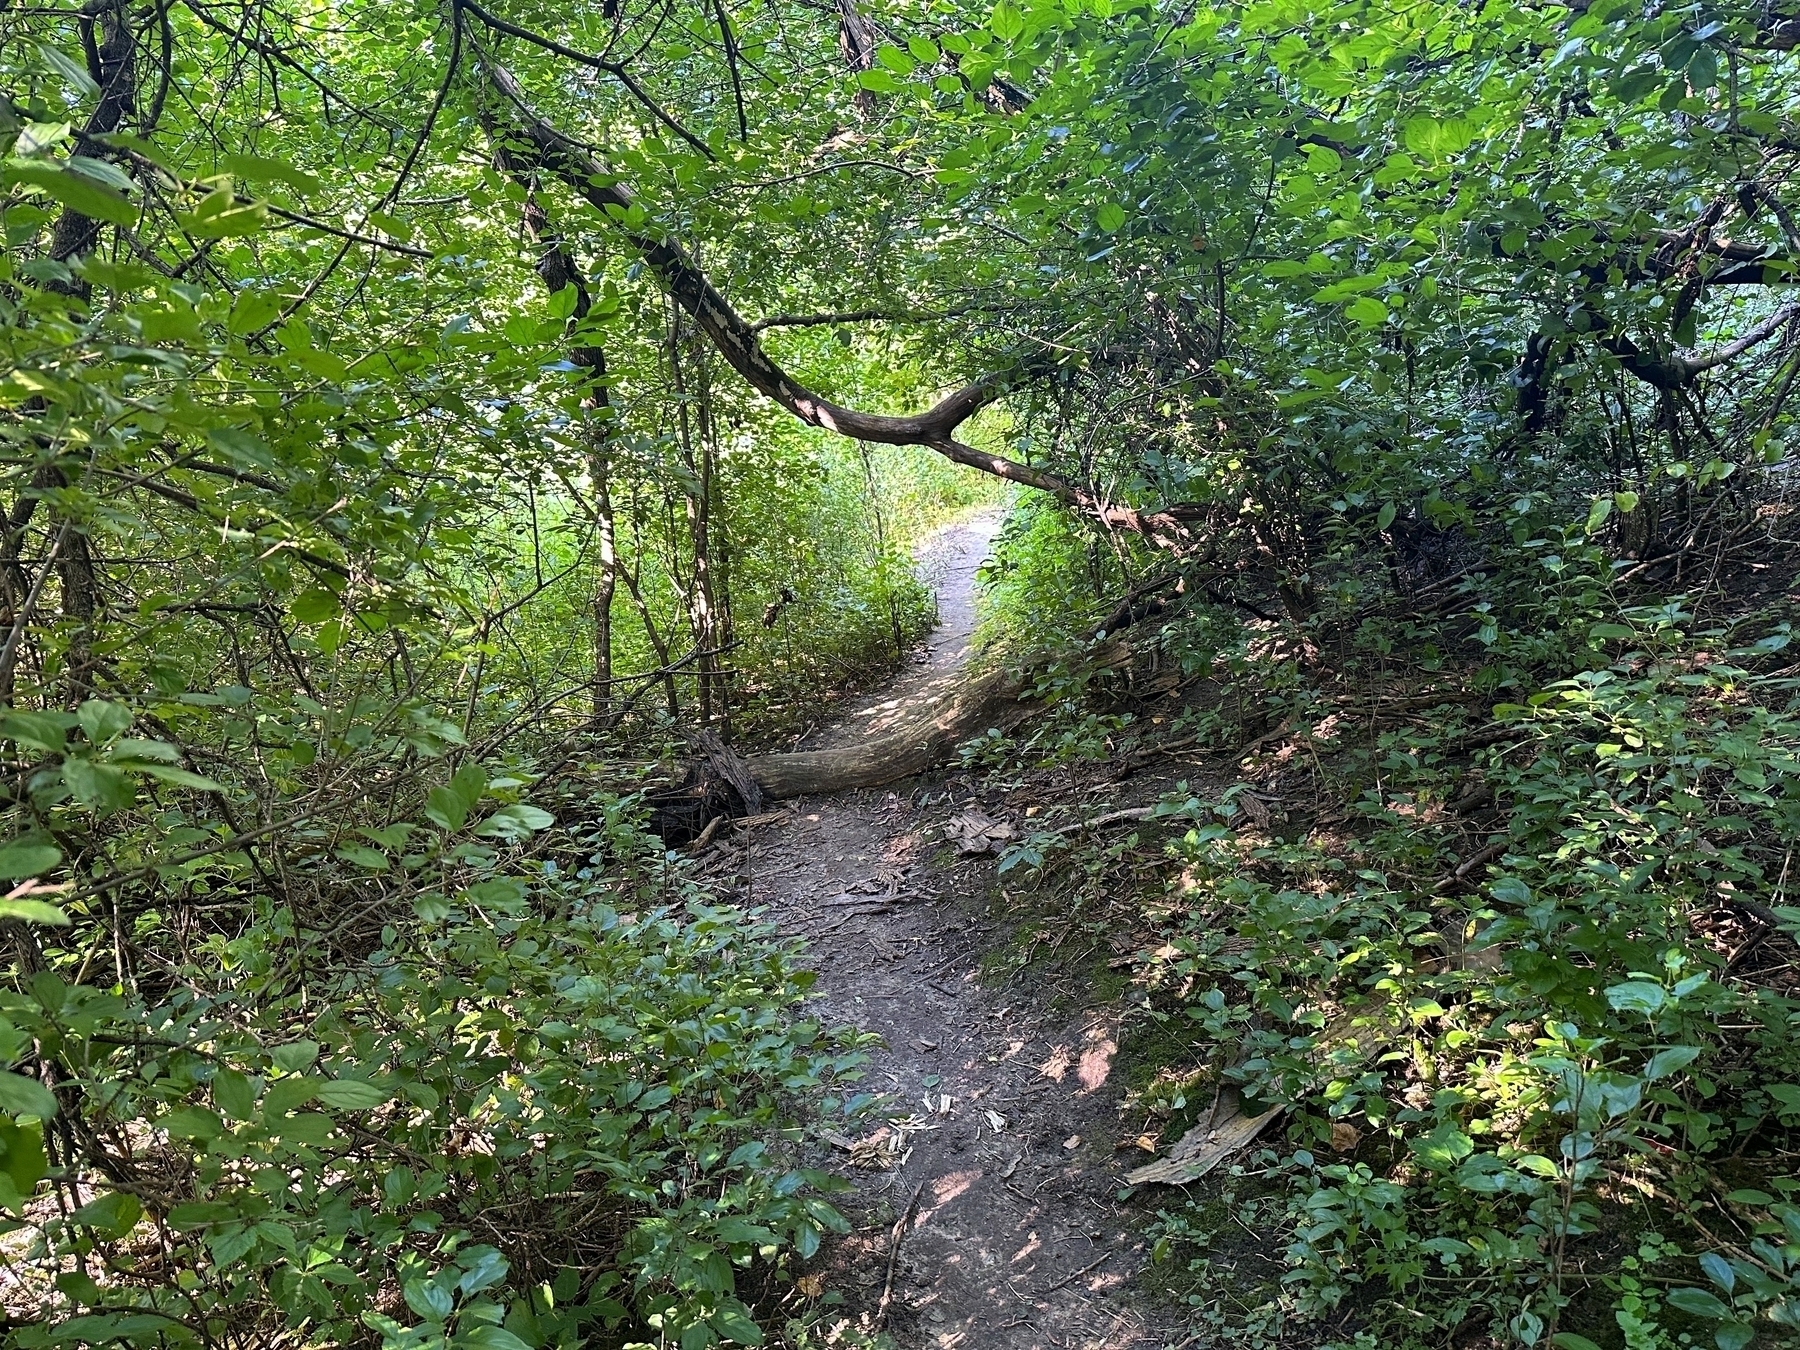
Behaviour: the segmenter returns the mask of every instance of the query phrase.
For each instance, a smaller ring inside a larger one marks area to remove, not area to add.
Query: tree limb
[[[1701,374],[1737,359],[1800,317],[1800,302],[1790,302],[1736,340],[1705,355],[1694,352],[1674,351],[1664,356],[1646,352],[1625,336],[1603,338],[1600,345],[1617,359],[1629,374],[1659,389],[1674,390],[1688,386]]]
[[[875,308],[853,311],[804,314],[781,314],[760,320],[750,326],[751,333],[760,333],[772,327],[809,327],[867,322],[918,323],[938,322],[961,316],[981,307],[966,305],[935,313],[892,311]]]
[[[457,7],[467,12],[495,31],[515,37],[569,60],[606,73],[619,80],[635,99],[660,122],[709,160],[717,159],[708,146],[665,111],[636,81],[621,63],[578,51],[555,40],[503,20],[472,0],[456,0]],[[522,98],[510,76],[496,67],[489,65],[489,72],[504,75],[509,84],[508,97],[523,106]]]
[[[806,424],[869,443],[923,447],[992,476],[1040,490],[1103,525],[1139,534],[1157,548],[1180,549],[1188,543],[1187,521],[1198,517],[1199,507],[1174,506],[1149,511],[1111,504],[1057,475],[960,443],[953,434],[963,423],[1006,391],[1007,379],[998,373],[985,376],[950,394],[925,411],[908,415],[875,414],[840,406],[794,380],[765,353],[755,329],[731,306],[680,242],[628,221],[636,199],[631,190],[588,152],[532,112],[514,78],[475,43],[476,59],[493,87],[519,114],[506,148],[515,155],[528,154],[538,170],[552,175],[612,221],[677,302],[696,322],[728,364],[753,387]],[[489,131],[501,139],[490,120]]]

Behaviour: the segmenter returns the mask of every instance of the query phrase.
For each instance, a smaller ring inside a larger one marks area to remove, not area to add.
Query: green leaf
[[[70,715],[14,711],[6,715],[0,722],[0,733],[24,747],[50,753],[62,753],[66,746],[66,730],[77,723]]]
[[[1593,503],[1586,521],[1585,530],[1589,535],[1596,533],[1610,516],[1614,506],[1614,499],[1609,496],[1596,499]]]
[[[1644,981],[1630,981],[1609,987],[1604,991],[1608,1002],[1617,1011],[1635,1011],[1648,1016],[1660,1011],[1666,1003],[1666,993],[1661,986]]]
[[[1725,1320],[1731,1317],[1731,1309],[1713,1294],[1699,1288],[1686,1287],[1669,1290],[1665,1300],[1672,1306],[1691,1315],[1714,1320]]]
[[[320,190],[321,184],[318,178],[283,161],[250,154],[235,153],[221,156],[219,163],[221,170],[247,180],[280,182],[293,188],[303,195],[310,195]]]
[[[776,1242],[776,1235],[769,1229],[738,1217],[726,1217],[716,1222],[715,1231],[721,1241],[733,1244],[747,1244],[766,1245]]]
[[[115,164],[103,159],[77,154],[70,156],[67,162],[68,169],[123,194],[129,194],[136,186],[132,179]]]
[[[248,1121],[254,1117],[256,1108],[256,1089],[251,1080],[241,1072],[228,1068],[221,1068],[215,1073],[211,1085],[214,1101],[224,1116],[237,1121]]]
[[[103,1237],[109,1239],[122,1238],[134,1228],[143,1214],[143,1206],[134,1196],[113,1190],[83,1205],[70,1216],[72,1222],[95,1229]]]
[[[353,844],[343,844],[335,850],[335,856],[354,865],[378,872],[387,870],[391,862],[384,853],[367,845]]]
[[[220,188],[210,193],[199,202],[193,212],[176,212],[177,219],[188,232],[202,238],[226,238],[256,233],[266,224],[268,216],[267,203],[240,201],[228,188]]]
[[[83,64],[73,59],[59,49],[46,43],[34,43],[38,60],[45,67],[59,75],[72,93],[82,100],[97,98],[101,91]]]
[[[1397,515],[1397,508],[1395,503],[1389,502],[1383,505],[1378,514],[1377,521],[1377,531],[1385,531],[1391,526]]]
[[[169,1343],[170,1333],[182,1329],[182,1324],[174,1317],[157,1313],[109,1313],[80,1316],[63,1321],[54,1329],[53,1343],[95,1346],[116,1342],[128,1342],[142,1338],[154,1342]]]
[[[1312,298],[1317,303],[1335,303],[1380,287],[1384,284],[1383,279],[1375,275],[1360,275],[1343,279],[1319,289]]]
[[[243,336],[260,330],[279,317],[283,309],[283,300],[273,292],[259,290],[247,291],[239,293],[233,304],[228,324],[229,331],[234,335]]]
[[[0,848],[0,879],[9,880],[41,876],[56,866],[63,858],[60,849],[51,844],[39,842],[13,841]]]
[[[1022,35],[1024,28],[1023,15],[1013,0],[997,0],[988,24],[988,29],[1002,42],[1011,43]]]
[[[1125,222],[1127,214],[1124,208],[1118,204],[1109,202],[1101,206],[1096,213],[1096,223],[1103,232],[1111,233],[1119,229]]]
[[[450,788],[434,787],[428,793],[423,814],[433,823],[448,831],[459,830],[466,820],[468,808]]]
[[[453,1343],[455,1347],[470,1347],[474,1350],[533,1350],[532,1346],[504,1327],[485,1324],[460,1326]]]
[[[430,1321],[443,1322],[449,1318],[454,1306],[451,1294],[432,1280],[424,1279],[412,1279],[405,1283],[402,1291],[406,1304],[415,1314]]]
[[[217,1114],[205,1108],[190,1105],[177,1109],[156,1123],[173,1137],[205,1140],[221,1137],[225,1132],[223,1122]]]
[[[220,792],[224,789],[217,781],[176,766],[135,760],[120,760],[119,767],[179,786],[206,792]]]
[[[0,897],[0,919],[5,919],[63,927],[70,926],[71,920],[64,910],[52,904],[27,898],[6,899]]]
[[[555,823],[555,817],[539,808],[522,803],[503,806],[473,830],[477,836],[510,839],[523,838],[534,832],[547,828]]]
[[[294,1076],[274,1081],[262,1097],[262,1115],[265,1122],[274,1122],[289,1112],[313,1100],[322,1082],[315,1078]]]
[[[1422,157],[1436,160],[1446,158],[1468,148],[1474,138],[1474,129],[1465,119],[1455,118],[1441,121],[1427,117],[1417,117],[1405,122],[1402,139],[1407,150]]]
[[[42,1128],[37,1126],[18,1126],[0,1117],[0,1158],[4,1159],[3,1170],[22,1197],[30,1196],[37,1182],[48,1175],[48,1160],[42,1144]]]
[[[315,1095],[318,1100],[328,1106],[346,1110],[365,1110],[380,1107],[392,1099],[392,1093],[374,1084],[354,1079],[343,1079],[319,1083]]]
[[[471,1295],[503,1283],[510,1267],[503,1254],[491,1247],[467,1248],[458,1255],[459,1264],[464,1265],[464,1272],[457,1282],[457,1289],[465,1295]]]
[[[427,796],[427,803],[424,813],[427,818],[444,829],[454,831],[462,827],[474,805],[478,802],[486,786],[486,776],[476,764],[465,764],[445,786],[431,789]]]
[[[276,1066],[286,1072],[295,1074],[302,1073],[316,1061],[321,1048],[318,1042],[310,1040],[300,1040],[271,1048],[270,1055]]]
[[[238,1217],[237,1212],[232,1206],[223,1203],[200,1201],[176,1205],[169,1211],[168,1220],[173,1227],[184,1230],[232,1221]]]
[[[77,801],[103,816],[111,814],[130,806],[135,798],[135,788],[127,774],[115,766],[81,758],[70,758],[62,765],[62,777]]]
[[[430,892],[413,897],[412,908],[419,919],[424,922],[433,924],[442,922],[449,915],[451,907],[447,898],[440,893]]]
[[[289,607],[290,613],[297,623],[308,625],[320,624],[337,616],[343,610],[338,596],[328,589],[316,587],[303,592],[292,601]]]
[[[1557,1350],[1602,1350],[1597,1344],[1587,1338],[1571,1332],[1558,1332],[1549,1343]]]
[[[132,226],[138,218],[138,209],[126,197],[89,176],[44,161],[8,160],[0,174],[0,183],[23,185],[40,189],[71,210],[95,220],[121,226]]]
[[[1655,1081],[1669,1076],[1685,1068],[1701,1055],[1701,1046],[1675,1046],[1656,1052],[1648,1062],[1642,1076],[1649,1081]]]
[[[1700,1255],[1699,1263],[1703,1270],[1714,1283],[1728,1295],[1734,1291],[1736,1280],[1736,1273],[1730,1263],[1722,1256],[1714,1252],[1707,1252]]]
[[[29,1115],[41,1120],[48,1120],[56,1114],[58,1107],[55,1096],[36,1080],[8,1071],[0,1071],[0,1110],[17,1115]]]
[[[744,1345],[760,1345],[763,1340],[763,1333],[745,1306],[736,1300],[727,1298],[722,1300],[720,1308],[707,1320],[713,1329],[726,1339]]]
[[[131,711],[123,705],[94,697],[83,702],[77,713],[79,723],[90,742],[97,745],[106,743],[124,734],[130,727],[133,719]]]
[[[1429,1135],[1410,1141],[1410,1147],[1424,1165],[1435,1170],[1446,1170],[1471,1155],[1474,1146],[1472,1139],[1454,1125],[1447,1122],[1436,1126]]]
[[[1345,308],[1345,316],[1359,325],[1371,328],[1386,323],[1390,313],[1382,301],[1372,296],[1364,296],[1354,301]]]
[[[877,48],[876,59],[881,65],[893,71],[898,76],[909,76],[916,68],[916,63],[908,52],[891,44],[883,44]]]
[[[573,315],[580,301],[580,290],[571,282],[547,297],[547,308],[552,319],[567,320]]]

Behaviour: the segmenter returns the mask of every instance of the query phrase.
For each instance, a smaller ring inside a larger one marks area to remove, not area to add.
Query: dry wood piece
[[[1008,730],[1029,714],[1030,706],[1021,702],[1022,680],[1008,671],[995,671],[971,680],[948,699],[889,732],[869,738],[860,745],[820,751],[754,755],[747,762],[765,799],[781,800],[812,793],[825,793],[880,786],[928,771],[952,755],[958,744],[990,728]]]
[[[1267,1125],[1286,1110],[1286,1106],[1277,1106],[1254,1116],[1245,1116],[1234,1102],[1223,1120],[1209,1120],[1187,1131],[1163,1158],[1127,1173],[1126,1181],[1132,1185],[1155,1183],[1184,1185],[1202,1177],[1220,1163],[1251,1143]]]
[[[893,1286],[898,1256],[904,1236],[916,1212],[925,1183],[922,1179],[915,1187],[907,1205],[893,1227],[883,1292],[879,1301],[874,1322],[875,1327],[878,1331],[884,1327],[893,1295]]]
[[[1255,1115],[1246,1115],[1236,1092],[1222,1091],[1207,1119],[1187,1131],[1162,1159],[1131,1171],[1126,1177],[1128,1184],[1186,1185],[1207,1174],[1222,1161],[1249,1145],[1272,1121],[1289,1109],[1285,1103]],[[1374,1034],[1370,1023],[1382,1005],[1378,1004],[1338,1016],[1320,1035],[1314,1052],[1324,1058],[1346,1048],[1353,1050],[1358,1060],[1366,1062],[1380,1051],[1383,1041]]]
[[[791,812],[779,810],[736,819],[732,823],[732,829],[741,832],[767,825],[786,824],[791,818]]]
[[[1060,1290],[1080,1278],[1092,1272],[1109,1260],[1113,1254],[1110,1250],[1096,1260],[1040,1291],[1038,1297]]]

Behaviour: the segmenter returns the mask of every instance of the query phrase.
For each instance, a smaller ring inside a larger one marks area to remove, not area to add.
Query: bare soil
[[[789,804],[786,821],[754,828],[720,849],[720,862],[737,872],[741,898],[768,909],[786,931],[806,939],[819,976],[820,1016],[879,1034],[864,1086],[889,1095],[888,1112],[839,1137],[833,1165],[857,1181],[842,1206],[856,1230],[823,1253],[815,1273],[844,1300],[836,1315],[864,1333],[882,1330],[900,1350],[1125,1350],[1173,1345],[1183,1340],[1171,1314],[1136,1289],[1147,1246],[1135,1230],[1143,1212],[1120,1203],[1124,1171],[1146,1159],[1121,1118],[1118,1009],[1082,996],[1060,997],[1030,975],[998,987],[980,975],[984,955],[1008,942],[1011,923],[995,906],[994,856],[962,857],[941,826],[963,810],[972,787],[954,774],[869,792],[803,799]],[[925,557],[938,590],[941,623],[915,666],[807,743],[823,749],[869,735],[952,686],[969,655],[976,573],[999,524],[981,515],[938,534]]]

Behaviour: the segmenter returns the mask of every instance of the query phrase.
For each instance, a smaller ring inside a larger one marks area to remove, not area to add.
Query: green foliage
[[[1146,971],[1162,1017],[1184,1022],[1251,1103],[1293,1105],[1301,1149],[1274,1166],[1286,1183],[1289,1313],[1323,1318],[1359,1289],[1409,1301],[1422,1283],[1453,1282],[1457,1295],[1433,1320],[1448,1327],[1487,1316],[1495,1334],[1538,1344],[1583,1290],[1563,1278],[1585,1245],[1632,1223],[1619,1188],[1625,1181],[1699,1219],[1715,1167],[1762,1169],[1730,1204],[1755,1215],[1757,1254],[1738,1275],[1696,1222],[1701,1268],[1739,1302],[1685,1287],[1667,1293],[1667,1307],[1718,1322],[1721,1347],[1747,1345],[1756,1315],[1791,1322],[1792,1196],[1800,1187],[1768,1150],[1798,1117],[1785,1104],[1800,1097],[1792,1034],[1800,1003],[1778,988],[1734,979],[1707,937],[1717,906],[1779,904],[1786,856],[1796,840],[1793,758],[1800,736],[1791,678],[1756,674],[1786,634],[1722,654],[1716,633],[1701,647],[1663,627],[1657,649],[1564,682],[1497,712],[1513,720],[1514,736],[1476,760],[1506,806],[1499,859],[1481,894],[1458,900],[1438,879],[1455,858],[1430,824],[1466,773],[1444,751],[1456,737],[1384,732],[1369,759],[1356,836],[1324,845],[1233,833],[1247,818],[1229,801],[1176,845],[1184,924]],[[1615,1314],[1642,1346],[1660,1346],[1638,1282],[1614,1272]],[[1348,1162],[1317,1156],[1349,1122],[1371,1135]],[[1399,1313],[1381,1324],[1407,1345],[1430,1333]],[[1671,1265],[1684,1248],[1653,1242],[1643,1260]]]
[[[62,1120],[50,1095],[26,1078],[4,1103],[27,1118],[5,1135],[8,1226],[49,1258],[79,1257],[90,1275],[55,1282],[62,1329],[17,1330],[18,1344],[52,1344],[74,1327],[94,1342],[206,1341],[228,1325],[354,1341],[366,1325],[389,1347],[574,1345],[592,1329],[646,1319],[695,1345],[758,1339],[738,1287],[747,1266],[791,1252],[804,1259],[844,1223],[821,1197],[829,1179],[796,1167],[797,1108],[854,1071],[859,1058],[843,1035],[826,1034],[797,1011],[810,977],[768,927],[715,907],[650,856],[638,894],[612,881],[571,879],[553,868],[485,879],[414,901],[424,919],[386,927],[365,959],[344,965],[325,988],[295,989],[307,948],[288,909],[263,912],[239,934],[200,942],[169,1002],[95,990],[44,971],[0,1006],[0,1040],[55,1056],[58,1096],[90,1128],[131,1143],[116,1159],[130,1187],[93,1186],[67,1217],[24,1202],[47,1172],[40,1130]],[[644,843],[624,829],[605,843],[640,853]],[[532,1231],[563,1234],[561,1241],[519,1244]],[[383,1302],[384,1285],[402,1290],[404,1310]]]
[[[0,492],[0,866],[9,963],[0,1187],[66,1286],[8,1314],[29,1338],[78,1308],[77,1338],[271,1335],[495,1346],[576,1338],[582,1316],[682,1345],[754,1338],[737,1272],[808,1248],[827,1219],[778,1155],[841,1049],[795,1014],[790,956],[644,855],[617,800],[569,787],[570,767],[651,760],[688,724],[770,738],[901,656],[928,614],[905,551],[924,526],[997,493],[920,454],[1004,455],[1064,485],[1015,513],[995,566],[989,628],[1019,655],[1055,637],[1060,718],[971,762],[1061,764],[1115,750],[1124,715],[1083,705],[1082,641],[1124,591],[1163,581],[1169,607],[1130,636],[1214,687],[1181,731],[1233,750],[1278,726],[1345,726],[1329,680],[1430,676],[1508,709],[1481,760],[1416,726],[1340,773],[1348,831],[1332,841],[1194,832],[1163,1013],[1251,1048],[1236,1077],[1312,1129],[1361,1118],[1389,1156],[1286,1161],[1295,1305],[1317,1314],[1358,1289],[1455,1280],[1499,1310],[1496,1335],[1568,1346],[1565,1243],[1587,1239],[1602,1179],[1628,1175],[1691,1208],[1713,1162],[1800,1121],[1782,996],[1732,981],[1694,926],[1716,903],[1780,906],[1792,833],[1793,715],[1772,652],[1694,631],[1699,558],[1737,559],[1782,516],[1793,433],[1795,20],[1780,5],[1387,6],[1364,0],[1222,0],[1177,11],[1135,0],[856,6],[333,7],[97,4],[0,13]],[[1768,1249],[1662,1279],[1691,1243],[1643,1239],[1616,1279],[1618,1327],[1649,1347],[1676,1313],[1731,1339],[1787,1297],[1782,1176],[1745,1219]],[[976,375],[1005,405],[912,447],[845,448],[830,405],[917,409]],[[1443,809],[1471,770],[1504,804],[1497,872],[1470,900]],[[618,201],[601,211],[508,138],[520,105],[590,148]],[[748,392],[716,305],[727,294],[806,395],[802,422]],[[603,1238],[573,1278],[539,1265],[570,1213]],[[1395,1051],[1321,1048],[1340,1015]],[[717,288],[661,286],[678,244]],[[1061,846],[1049,831],[1007,855],[1013,869]],[[572,990],[610,980],[605,1023]],[[526,1217],[512,1246],[482,1216]]]

